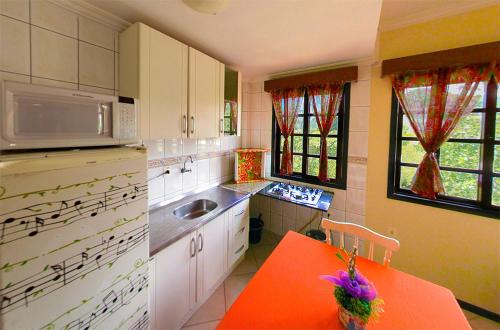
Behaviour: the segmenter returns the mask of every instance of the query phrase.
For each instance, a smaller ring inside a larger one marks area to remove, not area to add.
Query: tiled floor
[[[279,242],[279,237],[269,232],[264,231],[260,244],[250,246],[245,258],[241,263],[198,311],[192,317],[185,325],[182,330],[210,330],[215,329],[218,324],[233,303],[253,276],[271,253]],[[500,324],[465,310],[463,311],[473,330],[500,330]]]

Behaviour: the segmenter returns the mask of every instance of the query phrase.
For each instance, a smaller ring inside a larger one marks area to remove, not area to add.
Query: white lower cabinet
[[[165,330],[178,329],[211,294],[232,270],[239,258],[244,254],[248,247],[249,213],[249,200],[246,199],[216,218],[212,220],[196,231],[188,235],[156,254],[150,261],[150,273],[155,275],[150,290],[151,329]]]

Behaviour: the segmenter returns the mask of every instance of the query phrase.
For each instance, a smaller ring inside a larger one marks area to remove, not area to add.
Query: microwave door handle
[[[103,108],[101,104],[99,104],[98,117],[98,124],[97,131],[98,135],[104,135],[105,131],[105,116]]]

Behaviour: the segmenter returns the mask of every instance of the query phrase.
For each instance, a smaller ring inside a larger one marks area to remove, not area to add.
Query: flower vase
[[[338,307],[338,316],[340,321],[345,328],[349,330],[365,330],[366,328],[367,323],[358,317],[354,315],[342,306],[340,304]]]

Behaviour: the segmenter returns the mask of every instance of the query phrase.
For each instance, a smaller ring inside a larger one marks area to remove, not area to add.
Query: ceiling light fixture
[[[215,15],[224,9],[228,5],[228,0],[182,0],[187,6],[196,11],[202,13]]]

